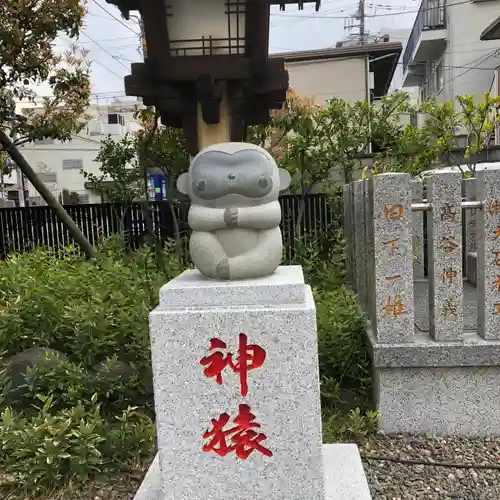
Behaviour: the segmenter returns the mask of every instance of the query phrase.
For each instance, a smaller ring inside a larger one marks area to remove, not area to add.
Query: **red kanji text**
[[[273,453],[268,449],[264,447],[261,443],[267,439],[266,435],[254,429],[260,429],[261,425],[254,421],[256,416],[252,414],[249,405],[241,404],[239,407],[239,413],[227,429],[224,428],[229,424],[230,416],[226,413],[221,414],[219,419],[211,419],[212,429],[206,431],[203,435],[203,439],[208,441],[203,446],[203,452],[213,452],[223,457],[233,452],[241,459],[246,460],[254,450],[268,457],[272,457]]]
[[[248,344],[247,334],[239,333],[239,343],[236,362],[233,359],[233,354],[229,353],[225,354],[220,351],[227,348],[226,343],[219,339],[215,338],[211,339],[210,344],[210,349],[211,353],[200,360],[200,364],[206,367],[204,371],[205,376],[211,378],[215,378],[217,384],[223,384],[222,371],[228,366],[234,371],[232,372],[239,374],[241,395],[245,398],[248,393],[248,372],[262,366],[266,357],[266,351],[258,345]]]

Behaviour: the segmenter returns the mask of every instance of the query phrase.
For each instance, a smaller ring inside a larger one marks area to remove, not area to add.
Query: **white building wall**
[[[102,201],[100,195],[89,190],[86,190],[84,185],[86,181],[81,171],[99,175],[100,163],[95,161],[100,149],[101,141],[110,135],[118,141],[128,133],[133,133],[141,127],[134,118],[135,105],[117,103],[111,106],[91,107],[88,112],[92,117],[85,128],[69,142],[62,143],[58,141],[48,140],[35,143],[29,143],[22,146],[22,151],[27,160],[39,175],[41,179],[57,198],[64,189],[78,193],[81,203],[98,203]],[[25,184],[30,198],[39,199],[39,194],[29,181],[25,179]],[[119,115],[118,119],[112,118],[111,121],[118,121],[118,123],[108,123],[110,114]]]
[[[100,196],[84,188],[85,179],[78,164],[87,172],[98,174],[100,164],[94,161],[100,149],[100,140],[74,138],[71,142],[48,144],[28,144],[24,146],[22,151],[24,156],[56,198],[63,189],[79,193],[82,202],[95,203],[101,202]],[[38,193],[28,180],[26,181],[29,197],[39,197]],[[67,168],[69,162],[64,160],[74,160],[72,169]]]
[[[440,102],[454,99],[458,95],[472,94],[479,96],[489,91],[494,77],[494,70],[500,63],[496,51],[500,49],[500,40],[490,41],[483,41],[479,39],[481,32],[490,24],[492,20],[500,15],[500,1],[484,1],[463,3],[459,2],[446,8],[447,33],[446,46],[442,55],[435,60],[427,62],[427,83],[429,87],[429,97],[433,97]],[[442,87],[439,83],[439,67],[442,63]]]
[[[310,99],[317,105],[324,106],[329,99],[335,96],[350,101],[367,100],[367,79],[365,57],[350,57],[352,58],[293,62],[287,63],[289,74],[290,87],[301,97]]]
[[[471,3],[461,3],[449,6],[446,10],[448,39],[443,59],[445,80],[444,88],[438,96],[439,100],[449,100],[458,95],[473,94],[480,96],[490,90],[495,68],[499,65],[500,60],[496,52],[500,47],[500,40],[488,41],[483,41],[479,39],[481,32],[490,24],[492,20],[500,15],[500,1],[484,1]],[[478,69],[468,69],[476,64]]]

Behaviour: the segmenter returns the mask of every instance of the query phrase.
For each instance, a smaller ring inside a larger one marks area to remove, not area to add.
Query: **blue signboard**
[[[161,201],[166,200],[167,196],[167,180],[163,174],[149,174],[150,199],[157,201]]]

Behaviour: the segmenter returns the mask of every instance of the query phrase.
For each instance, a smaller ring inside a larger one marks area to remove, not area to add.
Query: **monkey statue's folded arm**
[[[227,259],[222,263],[227,269],[227,275],[226,279],[242,279],[252,275],[263,275],[270,269],[274,269],[279,266],[282,258],[282,237],[279,227],[278,227],[260,232],[257,245],[253,248],[242,254]]]
[[[220,209],[191,204],[188,215],[188,224],[193,231],[213,231],[223,229],[227,227],[224,218],[225,209]]]
[[[237,227],[253,229],[271,229],[279,226],[281,219],[281,208],[278,201],[274,201],[263,205],[244,207],[238,208],[238,220]]]

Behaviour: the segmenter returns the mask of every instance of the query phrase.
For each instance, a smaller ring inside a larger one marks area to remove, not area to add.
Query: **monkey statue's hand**
[[[229,208],[225,209],[224,214],[224,219],[225,223],[228,228],[237,227],[238,225],[238,208],[234,207],[235,208]]]
[[[230,271],[228,259],[222,259],[218,264],[216,270],[216,278],[218,279],[225,280],[229,280],[230,278]]]

